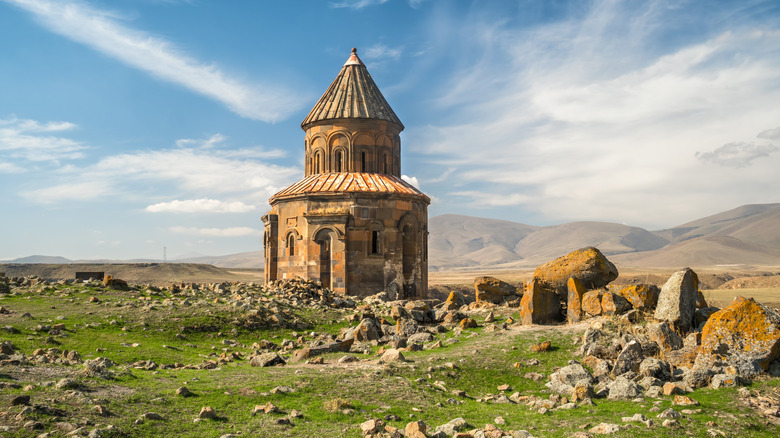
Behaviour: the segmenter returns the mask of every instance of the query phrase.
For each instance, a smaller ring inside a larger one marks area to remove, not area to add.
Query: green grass
[[[278,344],[299,334],[310,340],[309,332],[337,334],[341,328],[356,324],[343,321],[348,311],[337,310],[285,309],[310,326],[307,330],[270,326],[250,331],[232,323],[246,312],[208,299],[202,304],[167,306],[161,303],[171,295],[155,296],[156,310],[146,310],[148,306],[131,307],[117,303],[142,303],[143,291],[108,291],[94,288],[58,287],[54,290],[0,297],[0,304],[12,310],[11,315],[0,315],[0,325],[12,325],[22,333],[0,332],[0,340],[10,340],[20,352],[30,355],[37,347],[77,350],[84,359],[105,356],[118,363],[113,380],[81,376],[82,365],[49,364],[0,367],[0,382],[19,384],[21,388],[0,391],[0,401],[10,415],[0,417],[0,425],[13,424],[18,429],[3,436],[34,436],[41,432],[57,430],[56,423],[68,422],[79,425],[86,418],[88,431],[98,425],[112,424],[125,436],[175,436],[214,437],[233,432],[245,436],[361,436],[358,425],[368,419],[394,415],[401,419],[387,422],[402,429],[411,420],[424,420],[431,428],[462,416],[474,428],[492,424],[499,415],[506,420],[505,430],[526,429],[538,437],[566,436],[603,421],[622,425],[620,418],[642,413],[657,424],[649,429],[641,424],[613,435],[618,437],[705,436],[710,427],[744,437],[778,436],[780,429],[764,424],[758,415],[737,404],[737,389],[699,390],[689,395],[701,403],[702,413],[682,418],[680,429],[664,429],[651,409],[671,407],[671,397],[641,402],[594,400],[595,405],[541,414],[522,404],[496,404],[476,401],[498,392],[498,385],[507,384],[521,395],[549,398],[544,379],[536,382],[523,376],[530,371],[548,375],[574,357],[576,333],[565,327],[486,332],[483,327],[463,331],[457,343],[436,349],[405,353],[407,363],[378,365],[375,346],[370,355],[354,354],[362,361],[344,366],[336,361],[347,353],[325,354],[326,365],[295,364],[282,367],[253,368],[246,359],[225,363],[213,370],[161,369],[150,371],[129,368],[128,363],[150,359],[160,364],[197,364],[215,358],[225,350],[249,357],[252,343],[266,338]],[[65,411],[64,417],[38,412],[27,416],[43,424],[43,431],[22,430],[13,418],[23,408],[10,405],[10,399],[21,394],[31,395],[32,404]],[[66,324],[66,335],[54,336],[58,345],[44,343],[50,334],[34,330],[38,325]],[[53,384],[63,377],[77,378],[85,389],[71,392],[56,389]],[[347,400],[353,409],[347,413],[326,411],[325,402],[337,398]],[[283,413],[251,415],[254,406],[271,402],[279,407]],[[218,419],[194,421],[203,406],[214,407]],[[542,353],[530,352],[530,345],[550,339],[554,350]],[[304,417],[292,420],[293,426],[274,424],[277,419],[288,416],[292,410],[299,410]],[[779,386],[777,379],[755,381],[752,386],[763,391]],[[160,414],[164,420],[135,421],[148,411]],[[113,415],[101,418],[94,410],[95,404],[105,405]],[[279,385],[294,387],[294,393],[270,394]],[[184,385],[196,395],[185,398],[174,393]],[[235,347],[222,344],[223,338],[239,342]],[[452,390],[465,390],[467,397],[453,396]],[[539,365],[524,365],[528,359],[538,359]],[[444,382],[445,391],[432,385],[435,381]],[[91,296],[99,297],[101,303],[88,303]],[[32,313],[33,320],[20,317],[24,312]],[[439,338],[455,337],[451,330]],[[120,344],[138,343],[139,347],[125,347]],[[503,322],[510,313],[496,316]]]

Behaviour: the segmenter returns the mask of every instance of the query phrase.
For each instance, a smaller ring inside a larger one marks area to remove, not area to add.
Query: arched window
[[[371,232],[371,236],[370,251],[371,254],[380,254],[380,241],[379,237],[380,231],[376,230],[372,230]]]
[[[288,243],[287,241],[288,251],[288,255],[290,256],[294,256],[295,254],[295,235],[291,233],[288,237]]]
[[[320,168],[320,153],[318,152],[315,153],[314,164],[314,173],[321,173]]]
[[[361,153],[361,172],[366,172],[368,171],[367,167],[366,152],[364,151],[362,152]]]
[[[335,172],[342,172],[343,153],[340,150],[336,152],[335,157]]]
[[[384,153],[383,156],[383,173],[385,173],[385,174],[389,173],[389,158],[387,153]]]

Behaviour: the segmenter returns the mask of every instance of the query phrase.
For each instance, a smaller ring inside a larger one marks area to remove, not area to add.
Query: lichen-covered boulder
[[[578,279],[573,277],[568,279],[567,286],[568,295],[567,302],[567,319],[570,324],[579,323],[582,319],[582,298],[586,290],[586,289]]]
[[[485,303],[502,304],[506,298],[518,295],[517,294],[517,289],[510,284],[496,278],[487,276],[475,278],[474,283],[477,303]]]
[[[522,322],[527,325],[534,324],[548,324],[558,321],[561,310],[560,301],[558,295],[554,292],[542,287],[533,279],[524,293],[520,303],[520,311]]]
[[[628,300],[621,296],[610,292],[605,292],[602,297],[601,308],[602,306],[602,313],[606,315],[618,315],[630,310],[632,306]]]
[[[455,291],[451,291],[443,306],[447,310],[456,310],[467,303],[462,293]]]
[[[635,309],[647,311],[654,309],[656,306],[660,290],[656,285],[639,284],[637,285],[632,285],[620,288],[616,293],[629,301]]]
[[[605,286],[618,277],[618,270],[596,247],[586,247],[572,252],[566,255],[537,267],[532,278],[548,289],[556,291],[563,299],[567,299],[567,283],[569,278],[576,278],[588,289],[596,289]]]
[[[597,316],[602,314],[602,298],[604,291],[602,290],[594,290],[584,293],[582,299],[582,310],[587,314],[591,316]]]
[[[755,301],[751,298],[737,297],[730,305],[711,315],[703,328],[701,344],[694,367],[716,371],[724,365],[734,367],[740,376],[750,377],[768,369],[770,363],[780,356],[780,313]]]
[[[675,327],[685,332],[689,331],[692,327],[694,314],[696,310],[696,305],[698,297],[698,276],[693,270],[686,268],[673,274],[662,287],[654,315],[656,319],[673,323]]]

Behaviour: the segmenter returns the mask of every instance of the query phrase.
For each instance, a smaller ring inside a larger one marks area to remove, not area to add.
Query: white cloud
[[[83,150],[88,148],[76,140],[50,134],[73,129],[77,126],[69,122],[52,122],[42,123],[34,120],[12,118],[8,119],[0,119],[0,159],[12,160],[22,160],[33,162],[56,161],[62,159],[75,159],[84,157]],[[18,172],[21,167],[6,162],[5,168],[14,169]]]
[[[358,9],[362,9],[369,6],[380,5],[385,3],[390,0],[342,0],[344,1],[333,2],[329,2],[329,6],[333,8],[343,8]]]
[[[402,175],[401,178],[404,181],[419,189],[419,182],[417,178],[412,176]]]
[[[73,200],[88,200],[111,196],[118,196],[139,202],[147,202],[151,198],[188,196],[194,199],[208,199],[226,197],[237,198],[255,205],[265,203],[269,197],[293,181],[303,173],[299,168],[273,165],[255,157],[256,151],[223,151],[216,149],[188,149],[176,148],[159,150],[131,152],[104,158],[92,165],[84,167],[70,166],[42,181],[51,186],[26,191],[21,194],[33,201],[41,203],[58,203]]]
[[[227,237],[258,236],[262,233],[260,231],[249,227],[214,228],[204,228],[190,227],[176,226],[170,228],[170,231],[181,234],[210,236],[217,237]]]
[[[452,184],[452,193],[469,198],[471,206],[511,206],[539,213],[551,221],[580,220],[612,220],[652,227],[673,226],[696,217],[703,211],[725,210],[746,203],[774,202],[777,195],[771,192],[780,158],[764,146],[740,147],[738,157],[750,165],[750,172],[737,169],[725,178],[716,166],[701,166],[694,153],[736,139],[748,139],[780,120],[780,57],[780,33],[737,28],[714,29],[710,36],[669,46],[666,26],[683,19],[685,11],[671,11],[658,3],[636,4],[597,2],[584,16],[580,11],[556,22],[528,28],[513,28],[489,15],[475,15],[453,23],[439,23],[442,45],[453,41],[459,49],[450,80],[442,80],[432,111],[444,114],[440,123],[408,128],[406,147],[429,154],[418,178]],[[452,166],[460,170],[456,173],[446,173]]]
[[[176,140],[176,146],[184,148],[185,147],[196,147],[206,149],[214,147],[225,141],[226,137],[221,134],[217,133],[206,139],[180,139]]]
[[[211,199],[196,199],[194,200],[177,200],[149,205],[144,209],[148,212],[158,213],[162,212],[183,213],[242,213],[255,210],[255,206],[245,204],[239,201],[228,202]]]
[[[0,162],[0,173],[23,173],[27,170],[25,168],[18,166],[12,163],[6,162]]]
[[[81,2],[61,0],[5,0],[32,13],[49,30],[90,47],[130,66],[151,74],[158,78],[178,84],[207,97],[221,102],[234,112],[244,117],[271,122],[283,119],[302,105],[303,101],[293,90],[285,90],[280,85],[266,86],[243,82],[226,74],[216,64],[206,64],[188,55],[165,39],[129,27],[120,23],[118,14],[95,8]]]

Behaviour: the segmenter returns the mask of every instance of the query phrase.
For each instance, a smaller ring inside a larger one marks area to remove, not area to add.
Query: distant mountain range
[[[522,269],[531,268],[581,247],[596,246],[612,261],[620,266],[651,268],[703,267],[721,265],[741,265],[780,266],[780,204],[762,204],[744,206],[664,230],[650,231],[637,227],[605,222],[574,222],[553,226],[539,227],[514,222],[450,214],[433,217],[429,221],[429,269],[434,270],[465,268],[491,268]],[[225,268],[263,268],[262,250],[222,256],[195,257],[169,261],[176,263],[203,263]],[[0,263],[133,263],[162,262],[159,260],[69,260],[63,257],[31,256]]]

